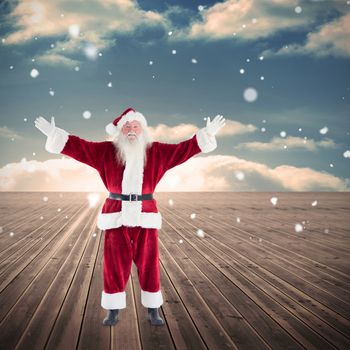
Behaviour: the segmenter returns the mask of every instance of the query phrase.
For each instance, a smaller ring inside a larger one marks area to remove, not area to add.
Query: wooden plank
[[[15,305],[1,322],[0,327],[0,333],[7,334],[3,342],[8,348],[12,348],[18,342],[26,327],[46,293],[47,289],[55,277],[62,264],[60,257],[63,255],[63,262],[66,258],[56,246],[57,257],[53,256],[50,260],[50,264],[48,264],[44,261],[45,255],[43,257],[41,262],[44,266],[47,265],[45,269],[39,268],[43,272],[39,274],[36,273],[33,280],[18,300]],[[75,235],[77,236],[81,235],[82,230],[79,228],[83,228],[86,223],[84,220],[88,212],[88,209],[81,214],[80,218],[76,221],[74,226],[71,230],[67,232],[68,234],[75,231],[79,232]],[[70,242],[68,237],[64,240],[66,244],[62,246],[63,251],[66,253],[71,250],[69,246]],[[35,333],[40,338],[42,329],[39,327]],[[48,309],[54,309],[58,306],[51,302]],[[50,313],[47,309],[40,315],[44,315],[40,318],[45,318],[45,312],[49,313],[48,318],[50,317]],[[56,290],[60,291],[60,287],[56,287]],[[41,325],[45,328],[45,323]],[[74,236],[73,240],[77,240]],[[55,313],[52,317],[56,317]]]
[[[102,273],[103,265],[103,246],[104,236],[103,232],[99,230],[97,234],[98,239],[100,240],[99,245],[97,258],[95,264],[87,299],[86,307],[83,320],[82,327],[79,338],[78,349],[82,350],[111,349],[111,331],[110,327],[105,327],[102,325],[102,321],[105,316],[105,311],[101,306],[101,292],[103,289]]]
[[[141,338],[141,343],[142,349],[148,350],[158,349],[162,350],[166,350],[175,349],[173,342],[166,322],[164,326],[152,326],[147,318],[147,310],[141,303],[141,291],[140,286],[138,282],[137,269],[133,263],[132,273],[134,297],[137,315],[139,326],[139,330]],[[160,309],[161,318],[163,317],[161,307]]]
[[[182,249],[183,245],[171,240],[169,236],[173,237],[177,233],[167,228],[162,230],[162,236],[160,248],[161,252],[162,261],[168,260],[170,256],[174,258],[179,266],[191,282],[196,290],[201,296],[215,317],[218,323],[220,323],[227,335],[237,347],[248,349],[268,349],[269,347],[258,334],[235,308],[230,301],[226,299],[217,286],[211,282],[201,270],[191,261],[190,256],[192,255],[193,249],[186,252]],[[208,262],[204,257],[202,260],[202,268],[207,266]],[[226,279],[225,275],[221,275],[222,279]]]
[[[243,274],[235,267],[228,265],[228,269],[221,269],[221,271],[239,286],[247,294],[267,313],[282,325],[286,329],[302,344],[307,345],[307,347],[313,347],[316,343],[319,349],[323,348],[325,349],[329,348],[330,343],[324,340],[319,334],[302,322],[292,313],[278,300],[273,299],[261,286],[263,285],[264,281],[260,280],[260,284],[254,284],[254,281],[251,281],[252,275],[249,270],[247,273],[251,275],[247,279],[246,274]],[[220,253],[216,255],[213,255],[214,246],[209,245],[209,237],[208,236],[205,246],[197,237],[196,243],[200,248],[201,253],[205,254],[206,258],[217,265],[221,262],[223,264],[228,261],[220,258]],[[182,233],[186,229],[182,227]],[[208,270],[208,264],[205,269]]]
[[[80,331],[84,315],[88,293],[99,245],[99,240],[92,235],[96,230],[96,210],[94,210],[93,215],[90,216],[84,229],[84,233],[77,244],[77,251],[71,254],[73,261],[66,262],[68,274],[70,272],[69,277],[62,276],[62,282],[67,279],[71,282],[65,296],[63,304],[60,309],[46,345],[47,349],[61,349],[74,348],[78,345]],[[74,273],[73,279],[71,280],[72,269]]]

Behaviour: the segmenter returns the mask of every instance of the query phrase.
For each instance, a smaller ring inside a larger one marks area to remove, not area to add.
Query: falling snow
[[[203,11],[204,10],[204,6],[200,5],[199,4],[198,9],[199,11]]]
[[[33,78],[35,78],[39,76],[39,71],[36,69],[32,69],[30,73],[30,76]]]
[[[92,44],[89,44],[84,48],[84,52],[88,59],[95,60],[97,57],[97,48],[93,45]]]
[[[96,237],[98,235],[95,233],[91,236]]]
[[[201,238],[203,238],[205,235],[204,231],[202,229],[198,229],[196,233],[197,236]]]
[[[344,152],[343,155],[345,158],[350,158],[350,150],[348,150]]]
[[[284,138],[286,137],[287,133],[285,131],[281,131],[280,134],[281,137]]]
[[[9,236],[13,237],[14,236],[14,232],[10,232],[9,235]]]
[[[47,202],[48,201],[48,197],[46,196],[45,196],[42,198],[44,202]]]
[[[171,31],[169,31],[168,34],[170,36],[174,33]]]
[[[91,208],[92,208],[96,207],[97,203],[98,203],[100,198],[99,194],[95,193],[89,193],[87,196],[88,201],[90,209]]]
[[[263,75],[262,77],[261,75],[260,80],[264,80],[265,79]]]
[[[170,206],[173,206],[174,205],[174,201],[171,199],[169,199],[168,202]]]
[[[262,61],[264,58],[264,56],[260,56],[259,59],[260,60]]]
[[[55,90],[54,92],[51,88],[49,91],[49,94],[52,96],[56,95],[55,94]]]
[[[246,71],[242,68],[242,70],[241,68],[239,72],[241,73],[239,74],[244,74],[245,72]]]
[[[112,82],[110,82],[106,85],[109,87],[112,87]]]
[[[80,69],[81,68],[77,66],[73,69],[78,72]]]
[[[174,55],[178,52],[174,49],[172,51],[173,56]]]
[[[149,61],[149,65],[153,65],[153,61]]]
[[[298,7],[295,7],[295,13],[300,14],[302,12],[302,8],[300,6],[296,6]]]
[[[327,126],[323,127],[323,128],[319,130],[320,134],[324,135],[327,134],[328,130],[328,127]]]
[[[313,206],[317,206],[318,203],[316,199],[315,201],[313,201],[311,205]]]
[[[274,206],[277,205],[278,199],[277,197],[272,197],[270,200],[270,201]]]
[[[237,223],[240,223],[241,221],[240,217],[237,217],[236,220]]]
[[[294,227],[295,232],[302,232],[303,230],[303,225],[299,223],[296,223]]]
[[[58,208],[57,211],[60,212],[61,212],[61,208]]]
[[[257,90],[253,88],[248,88],[244,90],[243,95],[244,99],[248,102],[252,102],[256,101],[256,100],[258,96]]]
[[[196,214],[194,213],[193,212],[190,216],[191,219],[195,219],[196,218]]]
[[[79,25],[75,24],[70,26],[69,27],[69,33],[71,37],[76,38],[78,37],[80,32],[80,28]]]
[[[3,233],[3,229],[4,228],[0,227],[0,234]]]
[[[235,173],[235,177],[239,180],[241,181],[244,180],[245,176],[245,174],[241,171],[236,171]]]
[[[183,242],[182,238],[181,240],[180,238],[179,243],[182,244]]]
[[[193,58],[192,57],[191,61],[193,64],[197,64],[198,63],[197,59]]]
[[[87,110],[83,112],[83,118],[86,119],[90,119],[91,117],[91,112]]]

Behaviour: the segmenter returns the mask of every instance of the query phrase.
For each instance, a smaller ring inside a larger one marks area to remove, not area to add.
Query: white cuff
[[[62,151],[65,145],[68,140],[69,135],[65,130],[55,127],[50,133],[48,136],[46,141],[45,148],[48,152],[58,154]]]
[[[204,127],[203,129],[198,130],[196,134],[197,140],[199,147],[203,153],[207,153],[213,151],[217,146],[216,140],[215,136],[209,135]]]
[[[152,308],[156,308],[160,307],[163,303],[163,299],[162,294],[160,290],[156,292],[151,292],[143,291],[141,288],[141,302],[144,307]]]
[[[102,290],[101,304],[102,308],[109,310],[122,309],[126,308],[126,295],[125,291],[123,292],[115,293],[111,294],[103,292]]]

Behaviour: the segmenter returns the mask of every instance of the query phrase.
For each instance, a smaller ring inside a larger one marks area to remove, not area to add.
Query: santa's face
[[[140,122],[136,120],[132,120],[134,121],[128,121],[123,125],[122,130],[121,129],[123,135],[131,142],[135,141],[137,138],[142,132],[142,128]]]

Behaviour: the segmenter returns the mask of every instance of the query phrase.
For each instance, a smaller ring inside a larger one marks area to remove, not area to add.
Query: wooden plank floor
[[[96,220],[104,195],[95,207],[90,207],[85,193],[0,193],[0,349],[13,349],[250,349],[350,349],[350,193],[157,193],[156,198],[163,217],[163,225],[159,235],[162,292],[165,300],[161,312],[166,322],[165,327],[151,327],[146,318],[146,311],[140,302],[140,290],[135,265],[127,287],[127,309],[122,310],[119,323],[114,327],[106,327],[101,324],[105,311],[100,307],[104,232],[96,228]],[[303,226],[303,232],[295,232],[297,222]],[[270,201],[271,196],[279,197],[275,207]],[[199,229],[204,231],[204,238],[197,235]],[[311,205],[317,199],[317,205]]]

